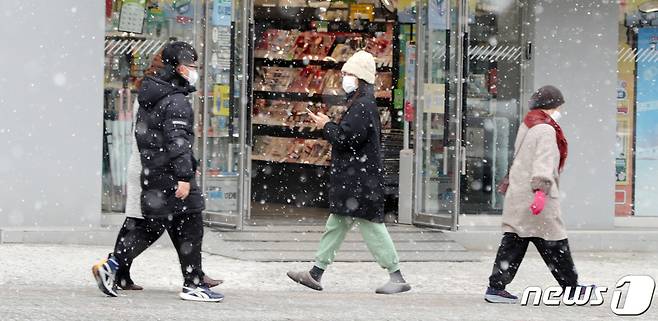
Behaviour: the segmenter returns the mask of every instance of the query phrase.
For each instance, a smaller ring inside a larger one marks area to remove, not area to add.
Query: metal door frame
[[[222,217],[226,218],[226,222],[205,219],[204,222],[209,225],[239,230],[243,229],[245,219],[249,218],[251,209],[250,197],[251,193],[251,138],[246,136],[250,134],[250,123],[248,119],[250,115],[249,100],[250,94],[240,94],[236,106],[232,106],[239,114],[239,141],[237,145],[239,150],[238,171],[238,207],[235,214],[231,214],[209,211],[204,211],[204,215]],[[236,75],[235,66],[233,61],[230,74],[231,100],[236,96],[232,90],[236,90],[235,77],[242,77],[239,88],[240,93],[248,93],[251,88],[250,84],[251,66],[251,42],[253,11],[253,0],[244,0],[238,8],[234,0],[233,5],[233,14],[232,31],[234,36],[231,50],[233,56],[237,50],[243,54],[240,64],[243,75]],[[204,83],[202,113],[203,117],[202,152],[202,189],[205,194],[207,179],[206,175],[207,143],[208,139],[207,134],[208,123],[207,114],[209,106],[207,87]],[[204,53],[203,57],[204,69],[204,80],[208,79],[208,67],[210,46],[206,45],[211,37],[209,24],[211,1],[205,1],[204,6]],[[240,37],[239,47],[235,47],[235,40]],[[243,31],[238,35],[239,30]],[[231,57],[234,62],[235,57]]]
[[[414,126],[415,139],[414,150],[415,157],[414,186],[414,201],[413,224],[443,229],[457,230],[459,221],[461,190],[461,177],[463,169],[462,155],[463,151],[462,132],[464,72],[466,52],[464,46],[468,15],[467,0],[458,0],[456,9],[451,7],[452,3],[448,2],[448,11],[457,10],[456,33],[457,39],[455,48],[451,48],[449,40],[446,46],[447,50],[445,54],[448,60],[445,64],[451,64],[450,58],[454,52],[457,76],[461,81],[455,82],[456,101],[454,114],[458,116],[453,120],[456,124],[454,151],[454,168],[460,170],[454,171],[452,179],[455,199],[452,209],[447,210],[452,212],[436,214],[425,213],[420,210],[420,197],[419,193],[422,189],[422,181],[420,177],[422,165],[423,136],[418,133],[423,133],[423,112],[418,108],[423,102],[424,98],[424,71],[427,63],[425,56],[421,51],[425,49],[426,33],[425,27],[419,27],[417,37],[419,45],[417,47],[416,89],[417,96],[416,101],[416,120]],[[422,1],[418,0],[416,4],[417,8],[417,26],[423,26],[427,25],[424,19],[424,6]],[[450,12],[447,18],[449,36],[453,33],[450,28],[454,26]],[[446,91],[445,100],[450,100],[450,92]],[[450,132],[450,125],[446,122],[446,132]],[[419,219],[422,217],[429,217],[429,222]],[[449,161],[447,157],[444,162]],[[449,79],[452,75],[448,74]]]
[[[414,199],[413,224],[427,226],[444,229],[457,230],[459,226],[459,217],[461,213],[461,187],[462,177],[466,172],[465,142],[463,138],[466,118],[464,111],[466,100],[464,88],[468,74],[469,53],[468,52],[470,32],[468,22],[470,9],[468,0],[456,0],[456,8],[449,7],[448,12],[452,9],[457,10],[456,33],[457,39],[455,48],[451,48],[448,42],[446,57],[452,57],[452,53],[455,52],[456,77],[462,81],[456,81],[456,101],[454,105],[456,118],[452,120],[456,123],[455,129],[454,168],[459,170],[453,171],[455,199],[451,220],[439,216],[450,216],[450,213],[432,214],[420,212],[420,196],[418,192],[422,190],[420,175],[422,163],[422,135],[415,134],[414,151],[415,155],[414,186]],[[521,58],[519,117],[519,124],[527,110],[527,102],[533,86],[533,64],[534,14],[532,9],[535,1],[530,1],[522,5],[521,12],[521,44],[524,48],[524,53]],[[418,28],[418,34],[416,84],[417,97],[416,102],[417,107],[422,103],[423,91],[424,79],[422,74],[426,66],[425,56],[421,52],[427,37],[425,28]],[[424,26],[423,15],[423,1],[417,0],[415,5],[418,9],[417,16],[417,26]],[[414,133],[422,133],[422,112],[417,112]],[[438,223],[430,223],[419,221],[420,216],[432,217]],[[449,14],[448,26],[453,27]],[[450,100],[450,95],[447,91],[445,99]],[[447,77],[453,76],[448,73]],[[451,130],[450,125],[447,130]]]

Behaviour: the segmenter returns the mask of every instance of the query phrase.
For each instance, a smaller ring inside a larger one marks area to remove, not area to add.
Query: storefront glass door
[[[513,146],[521,111],[521,94],[525,85],[523,81],[524,64],[530,53],[530,44],[523,41],[528,35],[522,22],[525,8],[517,1],[466,0],[418,2],[419,36],[416,111],[415,123],[416,189],[414,224],[457,229],[459,214],[500,214],[502,207],[502,197],[494,188],[506,174],[513,152]]]
[[[462,166],[459,155],[461,151],[460,110],[461,90],[462,84],[459,80],[463,61],[455,58],[461,55],[462,49],[459,45],[459,35],[463,28],[458,24],[460,11],[458,1],[449,1],[432,0],[418,2],[418,33],[417,66],[416,79],[415,152],[416,174],[414,223],[452,229],[456,224],[457,213],[459,213],[459,172]]]
[[[203,48],[204,78],[201,121],[198,125],[198,134],[202,141],[202,165],[202,186],[206,199],[206,210],[203,215],[207,223],[241,229],[244,216],[248,216],[249,206],[249,169],[247,159],[248,145],[246,120],[248,95],[240,94],[247,92],[249,58],[248,53],[250,2],[246,0],[206,0],[204,4],[205,45]]]
[[[514,142],[519,123],[523,88],[523,67],[526,59],[530,57],[531,44],[524,45],[524,39],[529,37],[522,23],[524,10],[519,1],[476,0],[467,2],[468,8],[465,23],[464,47],[466,60],[463,78],[466,82],[463,88],[463,137],[462,144],[465,152],[462,156],[465,167],[461,177],[461,214],[501,214],[503,202],[503,196],[496,192],[496,187],[506,174],[513,155]]]

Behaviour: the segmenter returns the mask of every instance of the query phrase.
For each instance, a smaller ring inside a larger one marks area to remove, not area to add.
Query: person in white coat
[[[485,302],[517,304],[519,298],[504,289],[513,280],[525,256],[529,243],[533,243],[559,285],[563,288],[565,296],[584,295],[585,287],[579,286],[578,275],[570,250],[567,234],[560,207],[560,177],[566,163],[568,152],[568,142],[559,123],[561,106],[565,103],[562,93],[555,86],[543,86],[532,95],[530,102],[530,110],[520,125],[515,146],[515,156],[509,174],[509,183],[507,188],[500,188],[500,192],[505,194],[502,222],[503,235],[489,280],[489,284],[485,296]]]

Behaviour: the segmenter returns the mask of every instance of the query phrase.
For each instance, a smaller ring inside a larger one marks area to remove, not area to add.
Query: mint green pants
[[[369,250],[381,267],[388,270],[390,274],[399,270],[399,258],[392,240],[384,224],[382,223],[376,223],[362,219],[331,214],[328,219],[326,225],[326,229],[321,239],[317,253],[315,265],[324,270],[333,262],[336,255],[347,234],[353,226],[358,227]]]

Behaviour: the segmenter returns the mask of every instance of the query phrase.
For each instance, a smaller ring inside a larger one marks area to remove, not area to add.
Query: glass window
[[[160,51],[168,41],[175,40],[189,42],[199,50],[197,38],[201,1],[197,0],[115,0],[106,2],[105,22],[106,28],[105,45],[104,100],[102,190],[102,211],[107,212],[124,212],[126,203],[127,168],[132,149],[134,112],[135,112],[138,84],[151,64],[154,55]],[[194,99],[194,107],[198,110],[198,99]]]

